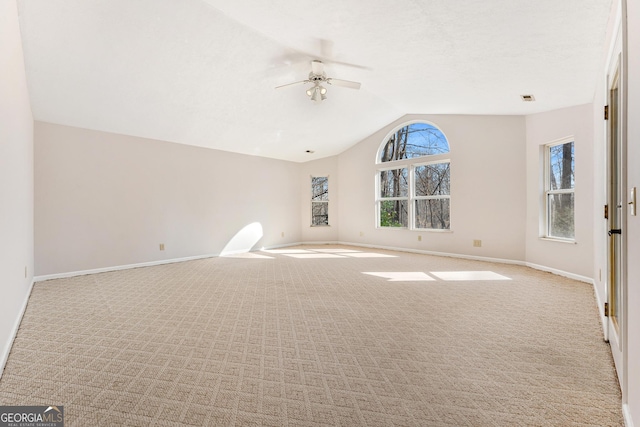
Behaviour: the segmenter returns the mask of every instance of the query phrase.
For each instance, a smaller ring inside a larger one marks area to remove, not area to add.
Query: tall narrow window
[[[329,221],[328,210],[329,204],[328,181],[328,177],[311,177],[311,184],[312,195],[311,202],[311,210],[312,214],[311,221],[311,226],[329,226]]]
[[[421,229],[449,229],[450,221],[450,162],[442,162],[415,166],[414,171],[414,228]]]
[[[575,160],[574,141],[564,141],[545,146],[545,187],[546,237],[574,240],[575,236],[575,183],[574,170]]]
[[[408,227],[409,191],[409,180],[407,168],[398,169],[384,170],[380,172],[380,196],[379,207],[380,226],[387,227]]]
[[[401,227],[413,229],[426,229],[443,230],[450,229],[450,162],[448,158],[449,146],[447,139],[440,129],[430,123],[414,122],[397,128],[382,145],[378,154],[379,163],[377,205],[378,227]]]

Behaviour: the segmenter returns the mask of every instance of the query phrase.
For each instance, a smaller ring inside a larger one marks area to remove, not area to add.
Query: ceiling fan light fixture
[[[317,83],[315,85],[307,90],[306,93],[310,98],[312,101],[321,102],[321,101],[326,99],[325,95],[327,91],[327,89]]]

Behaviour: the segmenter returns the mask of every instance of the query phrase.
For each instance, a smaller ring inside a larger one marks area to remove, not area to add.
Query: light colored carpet
[[[337,246],[308,246],[258,254],[270,258],[216,258],[36,283],[0,384],[0,405],[64,405],[67,426],[227,425],[266,426],[622,426],[621,398],[608,345],[603,340],[591,285],[522,267],[415,254]],[[410,273],[393,282],[391,273]]]

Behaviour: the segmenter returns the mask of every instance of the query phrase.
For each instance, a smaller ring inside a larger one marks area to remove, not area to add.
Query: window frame
[[[439,164],[445,163],[449,164],[449,177],[451,173],[451,146],[448,139],[440,127],[434,123],[423,120],[413,120],[395,127],[387,134],[376,152],[375,200],[375,225],[377,229],[397,229],[414,230],[428,232],[451,232],[451,187],[448,195],[422,196],[416,196],[415,187],[415,169],[420,166]],[[445,138],[449,151],[445,153],[434,154],[388,161],[385,162],[381,161],[381,154],[392,135],[402,128],[416,123],[429,125],[437,129]],[[449,228],[442,229],[438,228],[420,228],[416,227],[416,210],[415,205],[417,200],[434,200],[436,199],[445,199],[449,200]],[[408,181],[408,193],[406,197],[382,197],[382,191],[381,172],[389,170],[402,169],[407,169]],[[407,204],[407,226],[398,227],[381,225],[381,202],[389,200],[404,200]]]
[[[395,162],[390,162],[380,163],[382,164],[391,166],[377,169],[376,178],[376,216],[377,228],[388,229],[406,229],[410,228],[411,211],[410,198],[412,189],[411,182],[411,175],[412,171],[410,165],[407,164],[403,165],[399,164],[400,160]],[[382,190],[381,173],[385,171],[398,170],[407,169],[407,196],[382,197]],[[384,201],[405,201],[407,204],[407,226],[396,227],[394,226],[382,226],[381,223],[382,219],[380,214],[381,212],[381,203]]]
[[[311,195],[310,200],[310,227],[329,227],[330,225],[329,218],[330,220],[329,209],[329,197],[330,193],[329,188],[329,175],[317,176],[311,174],[310,181],[310,191]],[[322,178],[326,179],[326,200],[314,200],[314,179],[318,178]],[[326,213],[327,219],[326,223],[320,224],[314,224],[314,204],[326,204]]]
[[[449,194],[445,195],[419,196],[416,195],[416,187],[415,171],[416,167],[443,164],[449,164],[449,180],[451,175],[451,162],[449,158],[446,159],[426,161],[412,164],[410,171],[410,201],[412,213],[410,218],[412,221],[412,225],[411,229],[423,231],[449,231],[451,228],[451,219],[450,221],[451,213],[451,190],[449,187]],[[415,226],[417,218],[415,210],[416,201],[421,200],[440,200],[443,199],[449,200],[449,228],[444,229],[434,228],[423,228]],[[433,157],[431,156],[424,156],[419,158],[422,159],[426,157]]]
[[[575,202],[575,195],[576,181],[575,177],[576,155],[576,145],[574,136],[570,136],[543,145],[543,172],[542,211],[540,229],[541,227],[541,238],[548,240],[553,240],[571,243],[575,243],[576,239],[576,232],[575,221],[576,217]],[[573,184],[572,188],[551,190],[551,148],[571,143],[573,144],[573,157],[572,161],[573,175]],[[551,234],[552,216],[550,199],[551,195],[572,194],[574,206],[573,209],[573,237],[568,237],[556,236]]]

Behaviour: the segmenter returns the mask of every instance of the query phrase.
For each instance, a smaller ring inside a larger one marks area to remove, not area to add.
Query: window
[[[328,205],[329,201],[328,194],[328,177],[311,177],[311,184],[312,195],[311,202],[311,226],[329,226],[328,215]]]
[[[574,240],[575,234],[575,207],[575,197],[574,193],[575,189],[574,166],[575,162],[574,141],[570,140],[565,140],[561,142],[545,145],[545,237]]]
[[[408,227],[409,189],[408,168],[397,169],[386,170],[380,171],[380,226],[387,227]]]
[[[431,229],[449,229],[450,217],[449,219],[450,205],[450,162],[438,163],[414,166],[413,172],[415,185],[414,200],[414,205],[415,219],[414,228]]]
[[[422,122],[406,124],[395,130],[383,144],[379,153],[378,162],[385,165],[379,169],[377,203],[378,227],[399,227],[415,229],[450,229],[450,160],[444,157],[449,151],[449,144],[443,133],[434,125]]]

